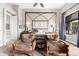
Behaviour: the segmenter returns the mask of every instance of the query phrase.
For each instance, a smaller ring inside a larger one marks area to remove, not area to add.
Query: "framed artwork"
[[[6,24],[6,30],[10,30],[10,24]]]
[[[6,30],[10,30],[10,15],[7,14],[6,17],[6,21],[7,19],[6,24]]]
[[[33,20],[32,23],[32,27],[38,29],[47,29],[48,27],[48,20]]]
[[[19,25],[19,29],[23,28],[22,27],[22,25]]]

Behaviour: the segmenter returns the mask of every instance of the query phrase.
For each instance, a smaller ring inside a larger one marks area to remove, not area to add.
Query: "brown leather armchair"
[[[34,53],[36,42],[34,39],[34,34],[32,33],[26,32],[22,32],[20,35],[20,39],[16,40],[12,45],[13,49],[12,52],[14,56],[16,54],[14,53],[19,53],[28,54],[28,56],[30,52],[32,56]]]
[[[68,46],[65,42],[60,40],[58,41],[54,41],[49,39],[47,43],[47,47],[48,45],[47,50],[47,55],[52,54],[57,55],[55,56],[60,56],[64,55],[68,56],[69,54],[68,53],[69,49],[68,51]]]

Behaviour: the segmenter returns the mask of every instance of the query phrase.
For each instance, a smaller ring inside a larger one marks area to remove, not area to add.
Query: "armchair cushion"
[[[56,51],[57,50],[58,52],[59,49],[54,42],[53,44],[49,42],[48,41],[49,51]]]
[[[68,46],[62,41],[51,41],[51,44],[50,42],[48,43],[50,52],[51,50],[54,51],[58,52],[62,52],[66,51]]]
[[[27,43],[31,43],[33,40],[33,35],[32,35],[29,33],[25,34],[22,35],[22,40]]]
[[[20,45],[16,45],[15,50],[26,51],[31,51],[32,49],[32,47],[24,44],[18,44]]]
[[[14,43],[15,47],[15,50],[25,51],[29,50],[30,52],[32,49],[32,48],[31,44],[27,44],[22,42],[19,40],[18,40]],[[18,42],[17,43],[17,41],[18,41]]]

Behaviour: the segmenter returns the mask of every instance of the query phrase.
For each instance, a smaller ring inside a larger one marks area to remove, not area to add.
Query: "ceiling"
[[[33,7],[34,3],[20,3],[18,4],[21,8],[26,9],[58,9],[62,8],[65,4],[66,3],[43,3],[44,7],[41,7],[39,2],[35,7]]]

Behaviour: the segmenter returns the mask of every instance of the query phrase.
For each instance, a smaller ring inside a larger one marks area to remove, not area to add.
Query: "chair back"
[[[25,32],[21,34],[21,40],[24,42],[28,43],[32,42],[33,38],[33,36],[36,34],[33,32]]]
[[[48,37],[50,39],[55,40],[59,37],[58,36],[56,32],[45,32],[45,33]]]

